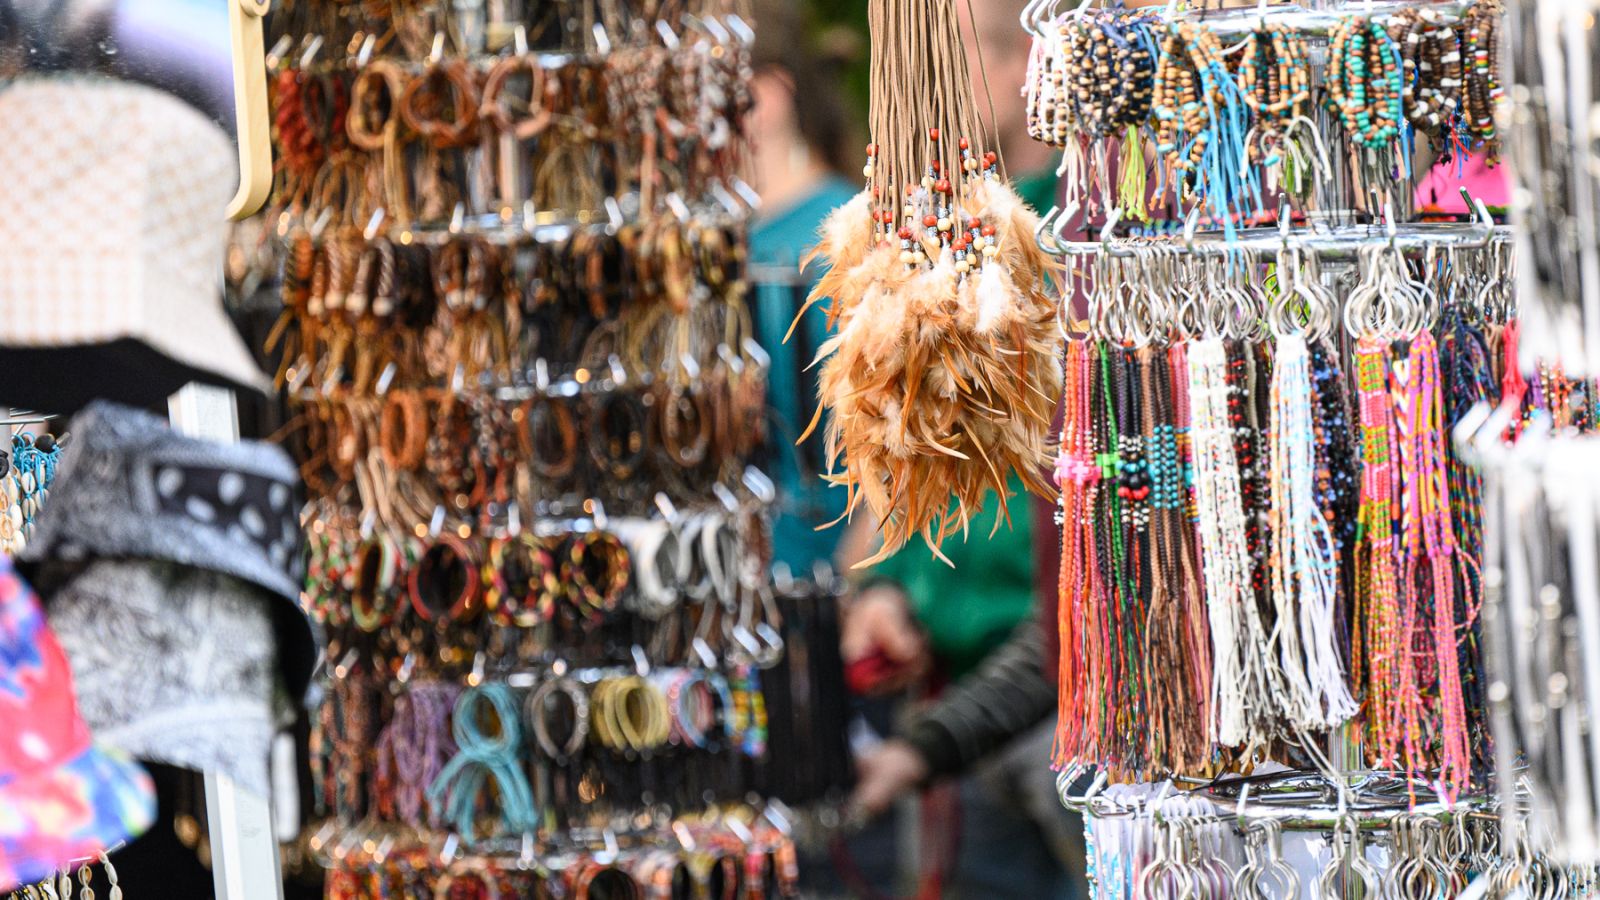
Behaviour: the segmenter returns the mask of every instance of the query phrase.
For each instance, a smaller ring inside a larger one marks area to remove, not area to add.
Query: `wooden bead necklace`
[[[1456,125],[1461,85],[1461,47],[1455,30],[1442,22],[1433,9],[1403,9],[1389,18],[1388,29],[1390,38],[1399,49],[1402,62],[1402,101],[1405,118],[1418,130],[1437,139],[1447,139]]]
[[[1330,40],[1326,81],[1329,105],[1339,116],[1352,141],[1361,147],[1371,150],[1389,148],[1401,133],[1401,62],[1394,43],[1381,25],[1363,16],[1344,19],[1333,31]]]
[[[1310,98],[1310,70],[1304,41],[1282,24],[1272,23],[1250,34],[1246,39],[1238,71],[1244,102],[1253,113],[1255,138],[1248,148],[1251,161],[1273,166],[1282,159],[1273,144],[1294,122],[1305,115]]]
[[[1460,43],[1464,57],[1463,67],[1462,113],[1474,139],[1490,144],[1491,150],[1498,143],[1494,117],[1494,107],[1502,99],[1503,91],[1498,79],[1499,61],[1499,38],[1498,23],[1504,11],[1499,0],[1480,0],[1466,12],[1460,27],[1463,33]]]

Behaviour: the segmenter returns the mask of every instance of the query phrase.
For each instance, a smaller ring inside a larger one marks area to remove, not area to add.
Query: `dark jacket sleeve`
[[[1020,623],[1007,642],[991,654],[978,669],[951,687],[933,706],[915,717],[901,734],[928,761],[932,777],[957,774],[1049,716],[1056,709],[1056,687],[1043,675],[1044,633],[1038,618],[1031,616]]]

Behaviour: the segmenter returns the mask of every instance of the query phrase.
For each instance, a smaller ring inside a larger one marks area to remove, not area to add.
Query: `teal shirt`
[[[795,442],[810,421],[817,405],[816,370],[804,371],[827,335],[826,317],[818,307],[809,311],[786,344],[783,339],[805,298],[823,272],[817,264],[802,273],[799,262],[817,244],[819,228],[828,214],[856,194],[859,188],[835,176],[822,182],[809,194],[783,209],[760,214],[750,228],[750,276],[753,287],[751,309],[757,341],[772,359],[768,389],[774,420],[772,476],[780,494],[774,524],[774,560],[788,565],[797,574],[809,574],[815,561],[831,562],[842,526],[816,531],[817,526],[834,520],[843,513],[846,491],[832,489],[820,478],[824,465],[820,432],[798,447]]]

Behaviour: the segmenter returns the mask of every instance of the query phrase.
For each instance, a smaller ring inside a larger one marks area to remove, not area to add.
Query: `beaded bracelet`
[[[594,530],[573,535],[568,542],[566,556],[561,567],[561,581],[568,586],[579,613],[586,618],[602,617],[614,611],[630,580],[631,568],[629,551],[616,536],[606,531]]]
[[[1500,49],[1498,25],[1504,10],[1499,0],[1478,0],[1467,12],[1462,23],[1465,34],[1460,43],[1464,57],[1462,114],[1474,137],[1493,147],[1497,139],[1494,106],[1502,99],[1503,91],[1498,79]]]
[[[548,620],[562,591],[559,557],[559,540],[526,533],[514,537],[500,538],[490,541],[484,565],[485,605],[499,624],[510,627],[530,628]]]
[[[1281,23],[1271,23],[1250,33],[1246,40],[1238,71],[1243,100],[1255,116],[1255,137],[1248,149],[1252,161],[1272,166],[1282,159],[1272,143],[1297,120],[1305,116],[1310,97],[1310,67],[1304,40]]]
[[[1402,98],[1405,116],[1416,128],[1440,137],[1452,129],[1458,110],[1461,82],[1461,46],[1455,30],[1442,22],[1434,11],[1426,9],[1404,9],[1389,18],[1388,33],[1400,51],[1402,70]]]

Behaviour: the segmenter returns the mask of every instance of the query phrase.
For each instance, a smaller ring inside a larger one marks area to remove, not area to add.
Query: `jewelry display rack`
[[[1051,207],[1033,235],[1041,251],[1072,267],[1086,260],[1192,256],[1271,259],[1274,253],[1312,256],[1329,264],[1320,267],[1321,281],[1342,307],[1349,298],[1353,274],[1364,252],[1377,245],[1410,259],[1456,250],[1479,250],[1510,245],[1512,229],[1496,224],[1486,203],[1461,189],[1471,221],[1447,223],[1412,223],[1396,215],[1393,202],[1370,200],[1367,209],[1306,212],[1303,225],[1295,225],[1287,199],[1280,193],[1275,226],[1236,229],[1230,234],[1200,228],[1205,203],[1197,203],[1178,234],[1160,237],[1117,236],[1124,212],[1120,207],[1109,210],[1095,240],[1068,240],[1063,234],[1080,217],[1078,208]],[[1190,821],[1235,825],[1241,835],[1253,824],[1268,820],[1283,831],[1330,833],[1351,823],[1361,832],[1385,832],[1419,816],[1449,824],[1458,819],[1503,829],[1507,841],[1512,824],[1495,814],[1500,801],[1492,795],[1464,795],[1450,802],[1406,784],[1405,777],[1340,764],[1359,761],[1357,730],[1345,725],[1330,732],[1325,751],[1339,774],[1292,770],[1265,775],[1182,783],[1165,782],[1153,803],[1140,810],[1160,823],[1163,806],[1177,793],[1206,799],[1219,811],[1218,816]],[[1459,2],[1423,3],[1369,2],[1362,3],[1295,5],[1260,4],[1247,8],[1179,13],[1171,3],[1161,17],[1199,22],[1226,42],[1269,28],[1283,28],[1309,39],[1314,83],[1319,82],[1326,55],[1326,38],[1346,16],[1357,15],[1380,21],[1402,10],[1424,8],[1436,14],[1438,23],[1456,23],[1472,4]],[[1057,791],[1064,806],[1089,816],[1120,818],[1136,813],[1103,797],[1108,778],[1102,769],[1085,791],[1079,780],[1089,770],[1073,766],[1058,774]],[[1036,2],[1023,12],[1022,27],[1037,36],[1043,2]],[[1272,783],[1292,783],[1301,789],[1262,799],[1263,788]],[[1335,129],[1326,111],[1319,107],[1314,115],[1323,134]],[[1345,896],[1362,896],[1347,872]],[[1315,188],[1320,192],[1340,176],[1331,173]],[[1403,786],[1402,791],[1373,794],[1371,788]],[[1409,179],[1397,187],[1409,197]],[[1337,167],[1344,156],[1329,149]],[[1370,219],[1370,224],[1356,224],[1358,217]]]

